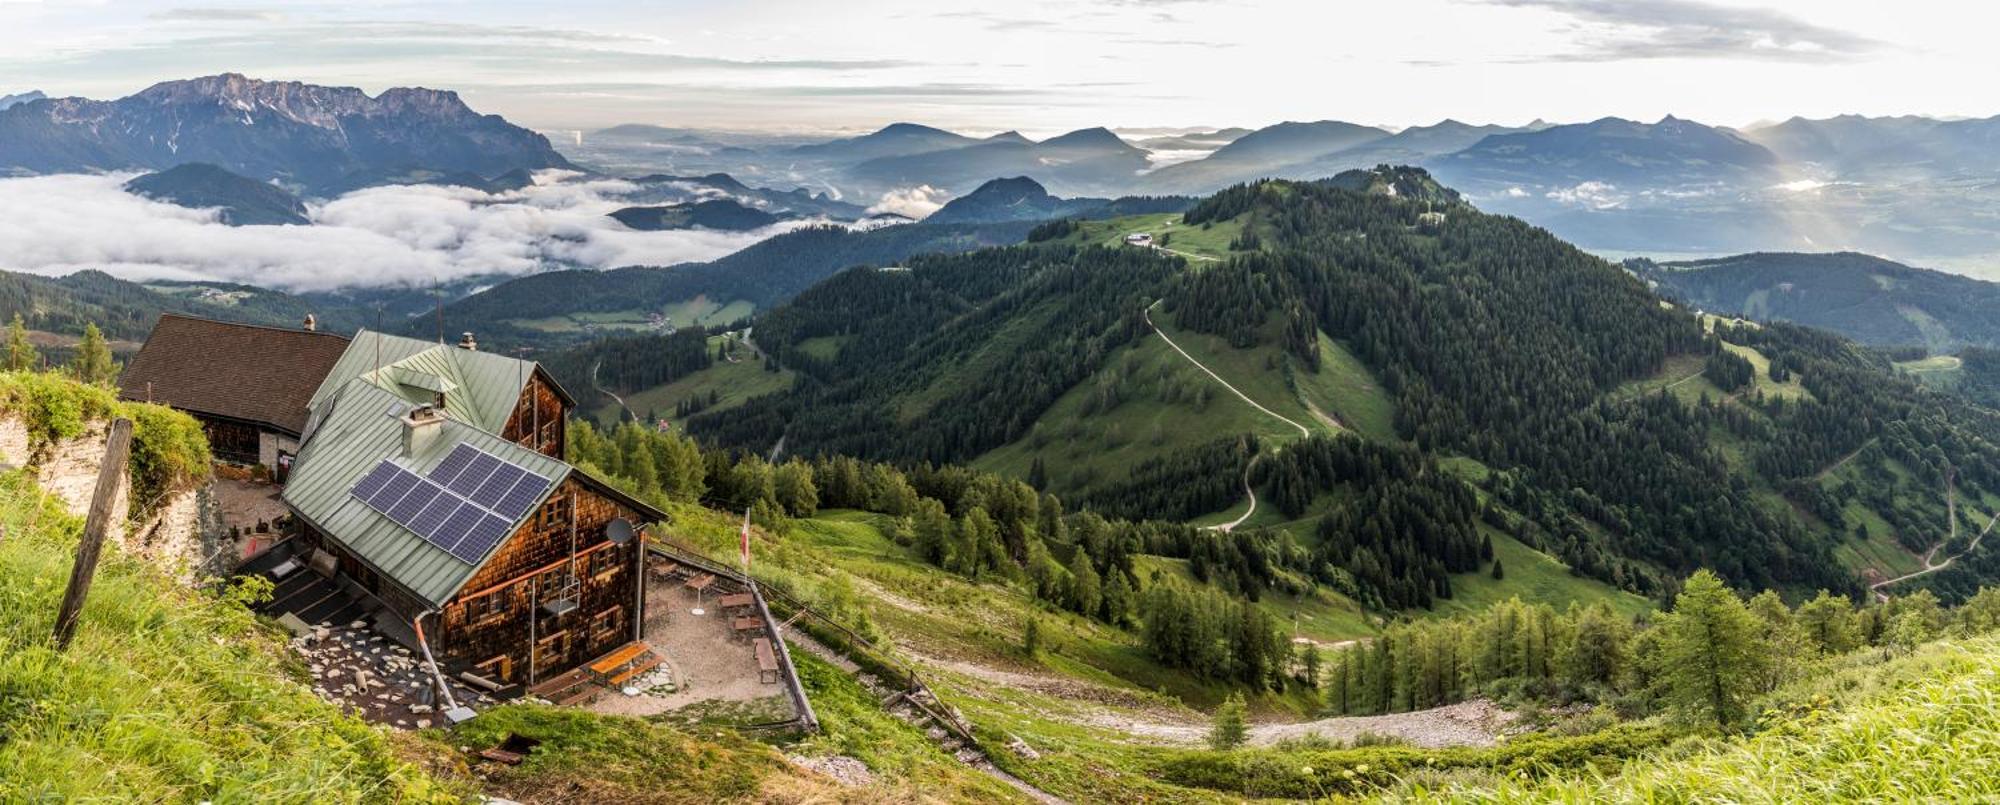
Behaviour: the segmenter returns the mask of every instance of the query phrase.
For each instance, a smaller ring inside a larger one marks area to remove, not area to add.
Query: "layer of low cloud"
[[[56,276],[93,268],[127,279],[228,281],[297,291],[426,284],[484,276],[525,274],[554,268],[665,265],[714,259],[806,222],[792,222],[750,232],[684,231],[644,232],[627,229],[606,214],[631,203],[621,197],[637,188],[620,180],[591,180],[550,172],[533,188],[494,195],[467,188],[428,186],[379,187],[357,191],[311,208],[312,226],[229,227],[218,222],[215,211],[186,208],[129,194],[121,186],[132,174],[64,175],[0,180],[0,269]]]
[[[887,192],[873,205],[866,210],[870,214],[887,213],[901,215],[915,219],[921,219],[937,211],[951,197],[947,192],[927,185],[901,188]]]
[[[1827,62],[1852,60],[1870,55],[1884,47],[1882,43],[1867,36],[1815,24],[1775,9],[1723,5],[1699,0],[1476,0],[1491,5],[1539,9],[1561,14],[1584,26],[1576,37],[1581,49],[1519,59],[1525,62],[1601,62],[1664,58],[1741,59],[1788,62]]]

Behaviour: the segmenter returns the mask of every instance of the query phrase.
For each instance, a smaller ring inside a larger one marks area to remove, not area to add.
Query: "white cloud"
[[[868,214],[893,213],[920,220],[937,211],[949,198],[949,193],[927,185],[912,187],[895,189],[884,194],[877,203],[867,209]]]
[[[516,275],[563,267],[605,268],[628,265],[662,265],[715,259],[782,231],[812,222],[792,222],[750,232],[683,231],[643,232],[627,229],[606,214],[630,203],[619,196],[637,189],[627,181],[590,180],[550,171],[532,188],[494,195],[467,188],[424,186],[377,187],[354,192],[309,209],[315,226],[230,227],[217,222],[215,211],[189,209],[128,194],[120,187],[130,174],[70,175],[0,180],[0,268],[51,276],[96,268],[127,279],[190,279],[227,281],[300,291],[452,281],[482,275]]]
[[[1628,197],[1618,191],[1615,185],[1598,181],[1586,181],[1569,188],[1558,188],[1545,193],[1546,197],[1561,204],[1598,209],[1612,209],[1624,204]]]

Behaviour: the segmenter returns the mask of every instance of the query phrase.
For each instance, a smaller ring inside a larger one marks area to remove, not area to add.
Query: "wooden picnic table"
[[[754,597],[748,592],[725,595],[718,599],[718,606],[724,609],[746,608],[754,605]]]
[[[684,584],[688,589],[696,591],[703,591],[713,584],[716,580],[715,574],[705,574],[691,579]]]
[[[780,681],[781,676],[773,647],[769,638],[759,638],[754,641],[754,648],[760,674],[760,683],[767,684],[774,684]]]
[[[733,633],[738,636],[744,636],[763,628],[763,621],[758,618],[745,616],[735,618],[732,622]]]

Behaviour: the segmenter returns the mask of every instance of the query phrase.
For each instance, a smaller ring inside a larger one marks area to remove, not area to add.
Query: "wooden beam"
[[[113,502],[126,475],[133,425],[129,419],[120,418],[113,421],[74,565],[56,620],[53,637],[56,649],[64,652],[72,639],[100,557],[104,538],[112,517]]]

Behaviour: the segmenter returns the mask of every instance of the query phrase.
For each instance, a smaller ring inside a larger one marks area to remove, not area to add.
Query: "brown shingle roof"
[[[216,321],[169,313],[163,314],[140,351],[131,360],[120,378],[121,397],[152,401],[192,412],[264,424],[297,436],[305,427],[313,394],[348,346],[348,339],[335,334]]]

